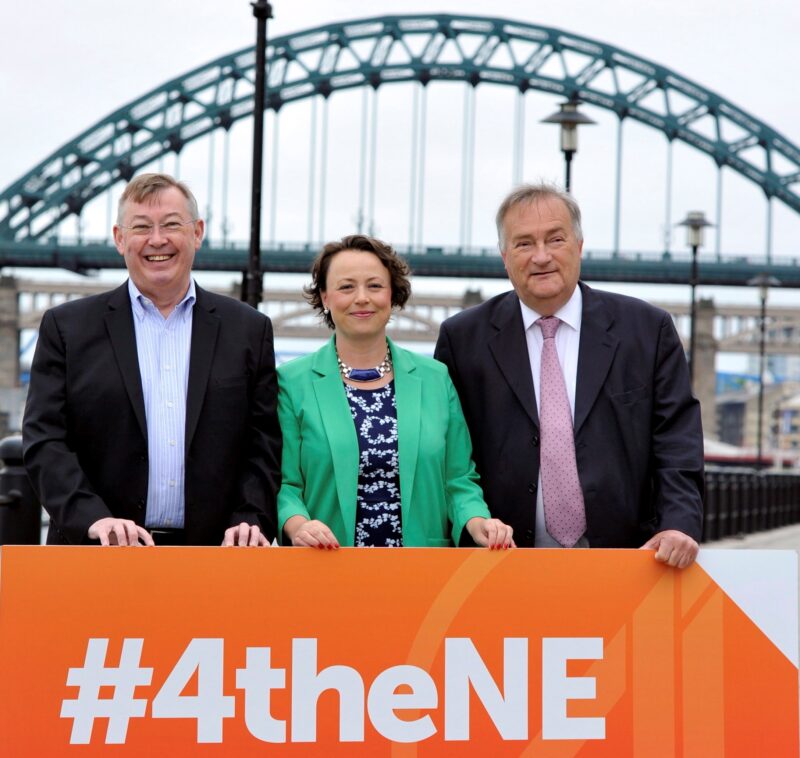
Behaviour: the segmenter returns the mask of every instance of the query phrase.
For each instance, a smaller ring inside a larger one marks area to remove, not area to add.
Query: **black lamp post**
[[[565,188],[567,192],[571,192],[571,161],[578,148],[577,135],[577,126],[583,124],[595,124],[596,122],[584,114],[578,111],[579,100],[574,96],[559,106],[559,111],[542,120],[541,123],[555,123],[560,125],[560,146],[565,158]]]
[[[691,295],[690,326],[689,361],[690,380],[694,388],[695,368],[696,316],[696,288],[699,282],[698,267],[698,252],[703,243],[705,227],[713,226],[705,217],[703,211],[690,211],[685,219],[677,224],[687,228],[687,243],[692,252],[692,261],[690,277]]]
[[[747,281],[748,286],[758,286],[760,299],[760,330],[759,353],[759,387],[757,417],[757,454],[758,466],[763,468],[763,415],[764,393],[765,352],[766,342],[766,306],[769,288],[780,285],[780,280],[763,273]]]
[[[251,3],[253,15],[257,21],[255,75],[253,149],[250,236],[248,267],[244,273],[242,285],[242,300],[256,309],[261,301],[263,286],[263,275],[260,265],[261,197],[263,162],[263,137],[265,100],[266,33],[267,19],[272,18],[272,6],[267,0],[257,0]]]

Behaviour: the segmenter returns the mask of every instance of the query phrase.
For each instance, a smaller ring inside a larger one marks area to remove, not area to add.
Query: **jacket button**
[[[529,483],[528,487],[528,491],[531,495],[532,494],[536,492],[536,485],[532,483]]]
[[[537,446],[539,445],[540,441],[539,437],[538,435],[534,435],[531,439],[531,441],[532,445]]]
[[[145,500],[141,497],[137,502],[137,507],[140,511],[144,508],[145,504]]]

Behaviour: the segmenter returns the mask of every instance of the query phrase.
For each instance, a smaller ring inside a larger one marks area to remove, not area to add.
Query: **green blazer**
[[[490,518],[471,456],[471,444],[460,403],[446,367],[437,361],[400,348],[390,341],[395,379],[402,528],[405,546],[446,546],[459,543],[464,524],[475,516]],[[338,367],[333,338],[317,352],[280,365],[278,413],[283,434],[282,483],[278,498],[279,534],[287,520],[297,514],[326,523],[343,546],[354,545],[359,455],[358,438]]]

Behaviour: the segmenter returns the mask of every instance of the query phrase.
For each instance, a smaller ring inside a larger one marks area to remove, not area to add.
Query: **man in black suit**
[[[185,184],[163,174],[143,174],[129,182],[121,198],[113,238],[129,272],[129,280],[114,291],[59,305],[44,314],[32,368],[23,428],[24,460],[33,485],[50,516],[48,544],[189,545],[265,545],[276,536],[276,496],[279,483],[281,439],[277,416],[277,388],[271,323],[264,314],[232,299],[205,291],[192,281],[191,268],[205,230],[194,198]]]
[[[685,356],[670,315],[640,300],[591,289],[579,280],[583,240],[579,208],[571,196],[547,185],[524,185],[510,194],[501,205],[496,218],[501,253],[513,290],[453,316],[442,324],[434,356],[447,364],[461,400],[472,437],[475,459],[491,514],[512,526],[517,546],[562,547],[548,532],[539,461],[548,455],[540,426],[540,378],[544,326],[536,321],[553,315],[559,320],[555,343],[572,416],[573,434],[567,434],[570,450],[555,457],[575,461],[582,536],[567,546],[654,548],[656,559],[683,568],[695,560],[701,535],[703,478],[703,442],[699,404],[692,394]]]

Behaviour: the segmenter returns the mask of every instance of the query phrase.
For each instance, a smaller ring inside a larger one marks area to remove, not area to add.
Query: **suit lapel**
[[[421,424],[421,381],[414,373],[416,366],[411,357],[406,351],[399,349],[390,341],[394,370],[397,413],[398,447],[402,524],[410,524],[410,507],[412,500],[418,455]]]
[[[583,303],[577,374],[574,428],[577,434],[586,419],[606,378],[614,357],[619,341],[610,331],[614,320],[591,290],[581,283]]]
[[[196,286],[196,300],[192,316],[192,328],[189,373],[186,406],[186,433],[185,448],[188,452],[199,418],[208,384],[219,328],[219,318],[215,313],[215,307],[209,303],[206,294],[201,288]]]
[[[345,544],[354,544],[358,474],[359,448],[354,424],[337,365],[333,339],[316,354],[312,368],[319,376],[312,381],[318,409],[327,438],[333,464],[336,489],[346,535]]]
[[[123,381],[143,436],[147,439],[147,430],[142,385],[129,293],[127,281],[109,294],[108,305],[109,309],[105,315],[105,321],[115,358],[119,366]]]
[[[519,401],[533,422],[538,426],[538,416],[526,338],[518,298],[514,292],[509,292],[498,308],[491,324],[498,330],[489,340],[489,348],[501,372]]]

